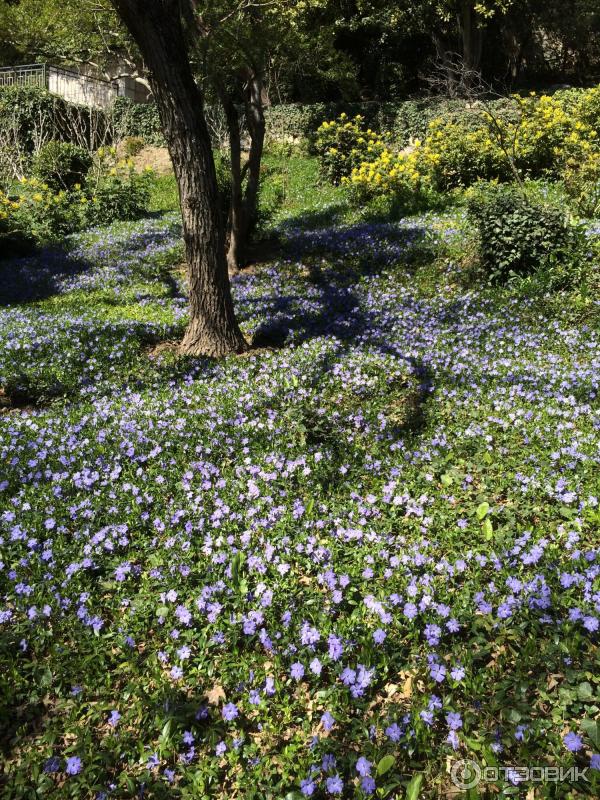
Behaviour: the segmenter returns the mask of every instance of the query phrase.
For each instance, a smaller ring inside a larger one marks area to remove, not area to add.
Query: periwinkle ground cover
[[[405,273],[419,248],[445,238],[426,221],[303,233],[286,228],[290,258],[235,280],[234,293],[244,329],[284,341],[282,349],[216,362],[146,357],[147,341],[179,335],[186,305],[175,277],[165,283],[165,267],[178,261],[177,232],[168,218],[100,231],[73,240],[75,276],[57,260],[48,265],[42,297],[0,309],[1,383],[68,387],[68,398],[51,406],[0,416],[0,655],[2,666],[2,778],[5,797],[395,797],[415,773],[426,773],[421,796],[433,797],[451,787],[445,759],[470,756],[488,764],[588,766],[587,780],[537,788],[552,797],[595,796],[598,789],[598,625],[600,606],[598,330],[538,314],[521,300],[464,291],[419,294]],[[506,794],[522,790],[516,773],[496,788]]]

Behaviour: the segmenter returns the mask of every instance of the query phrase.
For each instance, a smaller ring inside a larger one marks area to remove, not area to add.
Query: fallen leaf
[[[226,696],[223,687],[217,684],[206,694],[209,704],[213,705],[217,705],[222,698],[224,700]]]

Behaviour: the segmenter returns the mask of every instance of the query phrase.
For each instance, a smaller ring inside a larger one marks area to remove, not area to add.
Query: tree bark
[[[190,320],[181,345],[182,352],[195,355],[223,356],[229,353],[242,352],[248,347],[236,321],[225,259],[224,226],[220,216],[216,173],[209,135],[204,115],[202,95],[193,78],[180,13],[180,0],[112,0],[114,6],[136,43],[150,71],[150,81],[179,188],[190,297]]]
[[[480,67],[482,48],[482,31],[477,18],[477,14],[472,0],[462,0],[461,4],[459,20],[459,28],[461,33],[462,45],[462,54],[465,73],[465,82],[468,88],[473,76],[472,73],[478,72]]]
[[[228,124],[230,146],[232,189],[229,219],[229,237],[227,253],[227,263],[230,274],[235,273],[246,261],[247,246],[257,221],[261,163],[264,146],[265,128],[262,81],[256,71],[249,76],[245,90],[245,118],[250,140],[249,160],[241,167],[241,147],[238,114],[230,94],[222,94],[222,100]]]
[[[231,94],[224,89],[219,92],[227,123],[230,151],[231,194],[228,221],[227,267],[230,274],[237,272],[241,264],[241,255],[243,201],[240,128],[238,113]]]

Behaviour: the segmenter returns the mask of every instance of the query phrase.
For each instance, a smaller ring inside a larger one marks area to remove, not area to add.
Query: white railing
[[[47,83],[47,73],[45,64],[34,64],[11,67],[4,67],[0,68],[0,87],[13,85],[24,86],[33,86],[46,87]]]
[[[46,88],[52,93],[60,96],[70,102],[92,107],[107,108],[119,94],[119,87],[117,82],[111,82],[88,76],[70,70],[42,64],[0,68],[0,87],[13,85],[22,86],[34,86]]]

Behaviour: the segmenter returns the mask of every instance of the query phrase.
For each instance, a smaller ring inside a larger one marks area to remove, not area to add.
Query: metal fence
[[[97,108],[107,108],[119,94],[119,86],[117,82],[111,82],[88,76],[66,69],[40,64],[0,68],[0,87],[13,85],[22,86],[35,86],[44,88],[70,102]]]
[[[0,68],[0,87],[13,85],[24,86],[36,86],[44,88],[47,86],[47,70],[45,64],[35,64],[33,65],[25,65],[13,67],[4,67]]]

